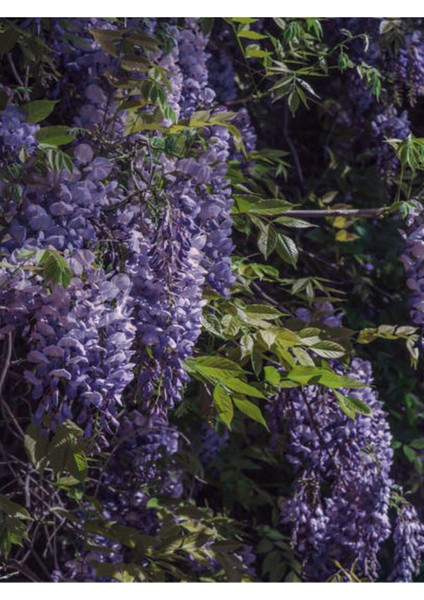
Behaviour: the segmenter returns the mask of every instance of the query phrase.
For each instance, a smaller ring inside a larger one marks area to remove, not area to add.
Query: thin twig
[[[288,103],[286,103],[284,108],[283,127],[283,134],[292,154],[298,178],[302,189],[304,189],[304,177],[299,157],[296,149],[290,137],[288,130],[288,124],[289,110]]]
[[[284,216],[299,218],[320,218],[341,216],[363,218],[378,218],[391,208],[387,206],[377,208],[357,209],[334,209],[312,210],[291,210],[284,212]]]
[[[7,58],[13,74],[17,82],[21,87],[25,87],[24,82],[20,76],[17,70],[15,65],[11,54],[7,52]]]
[[[3,386],[9,369],[11,360],[12,352],[12,341],[11,334],[10,332],[7,336],[7,348],[5,360],[0,376],[0,397],[2,394]]]
[[[260,285],[255,282],[251,282],[251,287],[265,300],[284,312],[291,316],[293,316],[291,312],[284,306],[267,294],[260,286]]]
[[[26,87],[24,82],[20,76],[17,70],[11,54],[12,53],[8,53],[7,56],[9,64],[11,68],[13,74],[17,82],[21,87],[25,89]],[[24,91],[24,99],[25,101],[29,101],[29,96],[27,91]]]
[[[39,582],[43,581],[26,565],[21,565],[16,561],[12,559],[9,559],[9,564],[4,564],[4,568],[12,570],[16,570],[33,582]]]
[[[0,399],[1,405],[5,410],[13,423],[15,425],[16,429],[21,437],[24,438],[24,432],[16,418],[13,412],[10,408],[2,393],[3,387],[7,374],[8,370],[10,366],[13,345],[12,340],[12,333],[7,333],[7,347],[5,361],[2,371],[0,375]]]

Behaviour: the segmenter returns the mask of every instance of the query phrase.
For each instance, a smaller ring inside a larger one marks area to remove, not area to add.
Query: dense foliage
[[[424,149],[421,115],[424,108],[424,26],[419,19],[222,18],[0,19],[0,412],[0,565],[2,581],[80,581],[419,581],[424,579],[423,428],[424,221],[422,208]]]

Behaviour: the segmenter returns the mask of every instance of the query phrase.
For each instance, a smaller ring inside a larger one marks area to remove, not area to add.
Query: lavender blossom
[[[237,98],[237,88],[235,82],[235,72],[233,62],[230,56],[225,51],[221,50],[214,53],[212,53],[208,60],[209,78],[209,82],[214,91],[215,91],[217,100],[221,103],[231,102]]]
[[[190,355],[201,330],[200,317],[203,304],[201,297],[204,278],[204,271],[200,264],[204,242],[204,237],[188,216],[178,209],[167,208],[162,216],[150,246],[143,243],[134,265],[135,285],[134,291],[137,295],[134,307],[139,339],[142,345],[140,357],[140,370],[138,378],[139,393],[154,413],[165,413],[167,408],[172,406],[180,400],[183,387],[189,381],[183,364]]]
[[[390,581],[412,582],[413,578],[419,571],[421,559],[424,554],[424,525],[420,520],[414,507],[409,502],[403,502],[399,508],[393,537],[395,546],[394,564],[394,568],[389,578]]]
[[[424,92],[424,43],[421,32],[417,30],[406,36],[405,42],[405,46],[401,48],[395,58],[394,71],[395,83],[397,95],[399,100],[401,99],[405,89],[410,106],[415,106],[418,97],[422,96]]]
[[[35,124],[27,123],[25,114],[23,110],[13,105],[9,105],[4,110],[0,111],[0,152],[2,159],[13,154],[16,156],[23,147],[30,153],[34,151],[38,144],[35,138],[35,134],[39,129],[39,125]]]
[[[377,160],[377,166],[382,177],[386,178],[388,181],[392,181],[400,164],[393,148],[387,142],[388,139],[396,139],[403,140],[407,138],[410,133],[410,124],[406,110],[399,115],[396,109],[392,105],[383,112],[377,115],[372,123],[372,130],[376,145],[378,145]]]
[[[296,476],[294,497],[282,503],[282,521],[291,525],[293,544],[302,555],[305,577],[311,581],[325,581],[335,571],[334,560],[349,570],[354,564],[356,572],[367,579],[375,580],[379,572],[378,554],[381,544],[391,535],[388,514],[390,495],[393,483],[390,476],[393,454],[386,414],[375,392],[370,387],[344,392],[366,403],[372,411],[371,415],[357,414],[355,419],[351,419],[342,412],[332,392],[315,386],[307,386],[303,391],[295,390],[281,394],[278,402],[282,417],[289,429],[288,437],[287,460],[292,464]],[[370,385],[372,381],[370,364],[356,358],[346,374]],[[343,369],[338,365],[337,372],[344,373]]]
[[[197,110],[201,108],[210,107],[215,97],[215,93],[208,85],[208,72],[207,65],[208,55],[205,50],[209,39],[201,32],[197,19],[185,19],[185,27],[177,32],[176,37],[179,48],[179,63],[183,77],[181,108],[181,114],[184,118],[188,118]]]
[[[85,428],[86,435],[90,435],[94,424],[98,419],[103,431],[110,433],[110,425],[117,425],[116,418],[123,391],[133,378],[132,345],[135,329],[131,321],[128,304],[128,296],[131,285],[128,275],[120,274],[110,277],[99,269],[90,269],[86,274],[85,281],[75,277],[67,290],[57,285],[51,294],[44,297],[32,315],[32,322],[23,329],[31,349],[27,356],[28,366],[24,376],[32,387],[32,397],[39,403],[34,417],[40,422],[47,413],[55,424],[60,424],[66,419],[72,419]]]
[[[405,247],[401,258],[406,274],[406,284],[411,292],[409,300],[411,318],[414,323],[421,326],[424,325],[424,232],[423,209],[421,204],[417,202],[415,208],[406,221],[407,229],[401,233],[405,241]]]

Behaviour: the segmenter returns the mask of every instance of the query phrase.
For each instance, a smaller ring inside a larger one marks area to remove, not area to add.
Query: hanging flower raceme
[[[406,283],[411,295],[409,301],[411,318],[414,323],[421,326],[424,325],[424,229],[423,210],[421,204],[417,202],[416,206],[406,220],[407,229],[401,232],[405,241],[405,245],[401,260],[404,266],[406,277]]]
[[[85,428],[87,436],[91,433],[94,424],[99,423],[102,431],[110,432],[110,424],[117,425],[116,416],[121,403],[122,392],[133,377],[133,367],[131,346],[135,331],[129,315],[128,298],[131,283],[127,275],[121,274],[110,277],[100,269],[91,269],[85,273],[84,281],[75,277],[67,290],[57,285],[48,296],[43,297],[24,332],[31,349],[26,358],[28,366],[24,376],[32,386],[32,397],[39,404],[34,416],[39,423],[46,413],[53,425],[61,424],[65,419],[72,419]]]
[[[405,92],[410,105],[414,106],[418,99],[424,92],[424,41],[422,38],[422,33],[418,30],[416,30],[406,36],[404,46],[400,48],[394,59],[394,71],[395,83],[398,100],[400,100]]]
[[[140,371],[138,381],[140,393],[144,399],[148,399],[151,410],[156,413],[165,413],[167,408],[172,406],[180,400],[183,387],[189,380],[183,364],[191,354],[193,346],[199,336],[201,327],[200,320],[203,303],[201,298],[204,279],[204,272],[201,264],[204,237],[192,221],[180,210],[170,207],[163,212],[150,248],[144,247],[145,264],[135,289],[139,295],[135,312],[138,334],[142,346],[140,358]],[[141,268],[140,261],[137,268]]]
[[[366,361],[355,359],[347,371],[339,365],[336,370],[364,383],[367,387],[344,392],[364,403],[373,411],[369,414],[356,414],[355,419],[348,417],[341,409],[333,393],[317,386],[308,386],[301,391],[295,390],[281,394],[277,401],[282,421],[288,429],[287,458],[292,465],[296,476],[294,496],[281,504],[282,521],[291,528],[293,544],[302,555],[305,575],[309,581],[326,581],[337,569],[335,562],[369,580],[376,580],[379,570],[378,553],[382,544],[391,535],[388,514],[390,496],[393,483],[390,474],[393,454],[386,414],[376,392],[369,387],[372,383],[371,366]]]
[[[227,295],[234,280],[231,270],[231,262],[230,255],[233,248],[231,237],[232,225],[231,210],[233,202],[229,182],[226,176],[229,153],[230,135],[223,126],[211,126],[205,134],[206,150],[199,149],[199,156],[186,162],[182,161],[177,166],[183,173],[196,177],[197,193],[201,208],[195,221],[206,234],[203,265],[207,272],[206,279],[209,285],[221,294]],[[206,48],[208,40],[200,30],[197,20],[187,19],[185,28],[176,35],[179,48],[179,63],[183,79],[181,94],[181,116],[188,119],[195,111],[210,107],[215,97],[215,93],[208,85],[207,55]]]
[[[413,578],[419,571],[421,559],[424,554],[424,524],[421,522],[413,505],[403,500],[399,508],[393,536],[395,548],[394,559],[394,568],[389,578],[390,581],[412,582]]]
[[[372,128],[373,136],[378,147],[378,152],[376,152],[377,166],[382,177],[386,178],[388,181],[392,181],[395,176],[400,164],[394,150],[387,142],[388,139],[398,139],[403,140],[407,138],[410,133],[410,124],[407,111],[403,111],[399,116],[397,109],[390,105],[385,111],[377,115],[371,124]]]
[[[25,148],[27,152],[32,153],[38,144],[35,138],[35,134],[39,129],[39,125],[28,123],[26,121],[26,116],[23,110],[13,105],[8,105],[4,110],[0,111],[0,161],[17,156],[22,148]]]

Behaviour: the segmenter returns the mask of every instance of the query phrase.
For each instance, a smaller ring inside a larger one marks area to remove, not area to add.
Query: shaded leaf
[[[70,127],[59,125],[55,126],[50,126],[44,127],[38,130],[35,136],[37,140],[40,144],[51,146],[60,146],[68,144],[74,140],[77,134],[70,132]]]
[[[259,407],[254,404],[248,400],[244,398],[238,397],[234,397],[234,403],[237,408],[244,414],[265,427],[269,432],[269,429],[265,420]]]
[[[32,123],[37,123],[43,120],[49,116],[53,110],[58,101],[44,100],[36,100],[22,106],[27,116],[27,122]]]
[[[225,386],[233,391],[243,394],[258,398],[265,398],[264,394],[254,387],[237,378],[232,378],[230,379],[224,379],[222,382]]]
[[[219,385],[215,387],[213,394],[214,401],[218,416],[227,427],[231,430],[231,424],[233,417],[234,411],[231,397],[222,385]]]
[[[350,418],[355,419],[357,413],[365,415],[371,415],[372,411],[368,405],[360,399],[352,397],[349,397],[341,393],[334,389],[334,393],[337,400],[339,406],[344,413]]]

